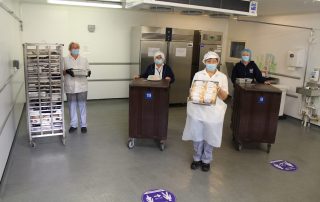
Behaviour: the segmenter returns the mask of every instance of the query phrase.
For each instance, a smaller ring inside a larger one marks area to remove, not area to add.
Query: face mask
[[[161,59],[155,59],[155,64],[159,65],[163,64],[163,60]]]
[[[249,56],[242,56],[242,60],[245,62],[249,62],[250,58]]]
[[[217,69],[217,64],[206,64],[206,69],[209,71],[213,71]]]
[[[71,52],[72,55],[79,55],[79,49],[72,49]]]

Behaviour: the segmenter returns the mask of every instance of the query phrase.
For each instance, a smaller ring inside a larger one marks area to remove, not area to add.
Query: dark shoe
[[[202,171],[207,172],[210,170],[210,164],[203,163],[202,166]]]
[[[81,133],[87,133],[87,127],[82,127],[81,129]]]
[[[76,131],[77,129],[78,128],[70,127],[69,132],[70,133],[72,133]]]
[[[191,165],[191,169],[194,170],[195,170],[201,167],[202,163],[202,161],[193,161]]]

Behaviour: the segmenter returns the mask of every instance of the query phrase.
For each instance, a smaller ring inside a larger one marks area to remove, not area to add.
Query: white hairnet
[[[206,60],[211,59],[217,59],[219,64],[220,62],[220,58],[218,54],[212,51],[209,51],[209,52],[205,54],[202,62],[205,64],[206,64]]]
[[[154,61],[156,57],[160,55],[162,58],[164,62],[165,60],[165,56],[163,52],[159,51],[157,51],[154,55]]]

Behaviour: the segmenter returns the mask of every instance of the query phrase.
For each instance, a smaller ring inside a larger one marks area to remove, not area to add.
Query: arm
[[[166,66],[166,72],[165,79],[170,79],[170,83],[174,83],[175,79],[174,73],[173,73],[172,69],[168,66]]]
[[[218,96],[222,101],[223,99],[223,101],[227,99],[229,94],[228,93],[228,80],[226,76],[222,79],[221,84],[220,86],[219,84],[218,91]]]
[[[263,77],[262,78],[262,74],[260,70],[256,64],[254,63],[253,62],[254,72],[254,77],[258,83],[263,83],[267,80]]]
[[[236,64],[233,69],[232,71],[231,80],[234,85],[237,77],[237,70],[236,72],[237,68],[237,64]]]
[[[149,65],[145,71],[145,72],[140,75],[139,77],[142,78],[148,78],[148,77],[150,74],[151,68],[155,65]]]
[[[90,77],[91,76],[91,72],[89,64],[87,58],[86,60],[86,67],[88,74],[87,72],[87,77]]]
[[[64,58],[63,67],[64,71],[63,69],[63,75],[66,76],[68,74],[73,77],[74,77],[74,73],[72,68],[67,68],[66,60]]]

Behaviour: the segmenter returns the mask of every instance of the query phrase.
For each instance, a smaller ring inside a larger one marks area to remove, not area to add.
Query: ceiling
[[[320,1],[316,2],[313,0],[255,0],[259,2],[258,7],[258,15],[260,16],[281,15],[296,14],[311,13],[320,13]],[[42,3],[46,3],[46,0],[21,0],[19,1],[23,2]]]

